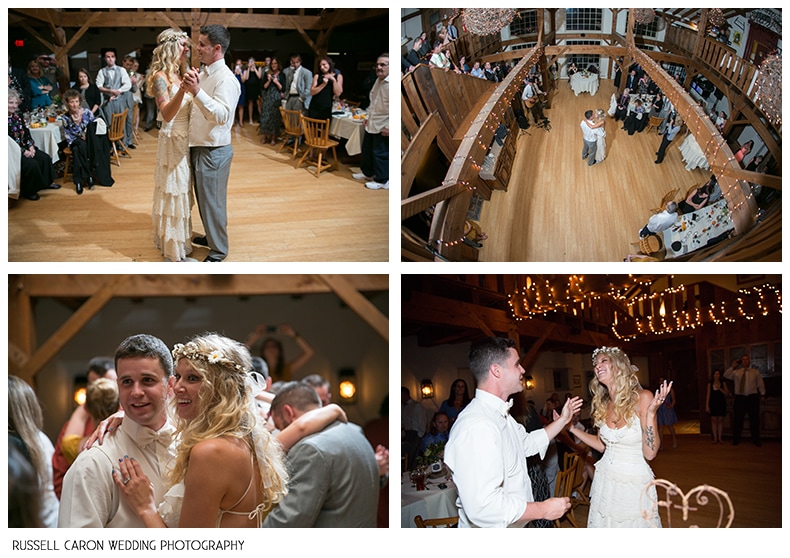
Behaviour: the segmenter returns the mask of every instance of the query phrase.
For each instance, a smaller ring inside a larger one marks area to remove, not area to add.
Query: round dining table
[[[54,122],[48,122],[45,127],[29,127],[31,136],[34,141],[37,148],[46,153],[51,157],[53,164],[59,160],[58,151],[58,144],[65,139],[63,132],[61,123],[58,121]]]
[[[458,496],[457,488],[453,481],[442,476],[437,479],[426,478],[426,489],[418,492],[410,480],[408,472],[402,474],[401,485],[401,528],[412,528],[416,527],[414,519],[418,514],[424,519],[431,519],[458,516],[458,511],[456,503]]]
[[[354,118],[351,112],[338,112],[332,114],[330,125],[329,134],[334,137],[347,139],[345,147],[349,156],[357,155],[361,153],[365,130],[365,114],[361,113],[362,118]]]
[[[592,96],[596,95],[599,88],[599,78],[598,74],[589,74],[585,76],[583,72],[577,72],[572,75],[570,79],[570,85],[576,96],[584,92],[588,93]]]

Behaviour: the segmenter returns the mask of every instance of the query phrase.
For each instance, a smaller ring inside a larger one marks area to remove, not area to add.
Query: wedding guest
[[[50,189],[57,189],[61,186],[54,182],[57,178],[51,158],[48,154],[37,148],[28,128],[23,119],[17,112],[21,102],[18,91],[9,87],[8,98],[8,134],[19,146],[21,153],[21,176],[20,187],[22,196],[28,200],[35,201],[40,199],[39,191]]]
[[[440,406],[439,411],[447,415],[451,422],[455,421],[458,415],[471,401],[467,384],[464,379],[458,378],[452,383],[448,398],[444,400]]]
[[[45,527],[56,527],[57,523],[59,503],[54,491],[52,477],[52,465],[51,461],[54,450],[52,443],[43,431],[43,413],[37,397],[32,387],[18,376],[8,375],[8,425],[9,445],[15,445],[29,460],[35,471],[37,489],[41,499],[40,520]]]
[[[33,110],[51,105],[50,93],[54,87],[52,83],[47,78],[43,73],[41,66],[38,61],[34,60],[28,63],[27,73],[32,91],[31,107]]]

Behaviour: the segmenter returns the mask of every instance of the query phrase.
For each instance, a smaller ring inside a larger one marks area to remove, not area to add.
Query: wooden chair
[[[575,468],[558,471],[556,479],[555,490],[555,497],[565,497],[571,499],[574,487],[573,485],[576,475],[576,466]],[[559,528],[562,520],[567,519],[570,524],[575,528],[579,527],[574,514],[574,509],[572,506],[563,516],[555,521],[555,527]]]
[[[417,528],[425,528],[448,527],[457,527],[460,518],[457,516],[443,518],[429,519],[424,519],[419,514],[413,519]]]
[[[583,456],[574,452],[564,454],[564,469],[575,469],[575,475],[572,483],[573,489],[571,496],[571,502],[573,511],[579,506],[584,505],[589,505],[590,503],[588,496],[585,490],[586,480],[584,477],[584,471],[586,462]]]
[[[663,197],[658,207],[651,209],[652,213],[656,214],[666,209],[666,205],[671,201],[673,201],[679,189],[675,187],[675,189],[668,191]]]
[[[345,99],[342,102],[346,103],[349,107],[359,108],[360,106],[360,102],[358,101],[352,101]]]
[[[330,119],[321,120],[300,116],[305,139],[305,143],[308,148],[296,165],[296,169],[300,167],[306,159],[308,163],[314,163],[316,167],[315,177],[320,177],[320,172],[329,169],[333,167],[338,168],[339,164],[336,153],[336,148],[339,144],[339,142],[329,139],[329,133]],[[325,152],[331,148],[334,160],[334,165],[323,160]],[[308,158],[314,151],[318,156],[314,159]]]
[[[123,142],[125,124],[129,109],[127,108],[121,113],[112,114],[110,129],[108,133],[108,140],[110,141],[112,149],[112,157],[117,165],[120,166],[120,159],[117,147],[119,144],[122,152],[131,158],[131,155]]]
[[[649,118],[648,126],[646,131],[648,132],[655,128],[658,134],[660,125],[661,125],[664,119],[658,116],[654,116]]]
[[[63,151],[65,157],[64,174],[63,179],[64,185],[73,174],[72,168],[73,164],[73,155],[72,151],[69,147],[65,147]]]
[[[285,148],[289,139],[293,139],[293,158],[296,158],[298,148],[300,139],[303,137],[303,132],[300,118],[301,114],[301,111],[290,110],[280,107],[281,115],[285,130],[285,135],[283,139],[283,143],[278,150],[279,153]]]

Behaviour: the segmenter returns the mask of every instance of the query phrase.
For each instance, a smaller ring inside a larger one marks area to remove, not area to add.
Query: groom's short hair
[[[212,46],[219,44],[221,47],[221,51],[223,55],[227,52],[230,44],[230,34],[227,28],[218,24],[210,24],[200,27],[199,33],[206,36]]]
[[[585,113],[585,118],[588,119],[592,118],[593,114],[593,111],[591,110],[587,110]]]

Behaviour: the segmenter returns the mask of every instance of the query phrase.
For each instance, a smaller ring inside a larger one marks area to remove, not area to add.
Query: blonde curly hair
[[[615,381],[614,390],[614,400],[611,400],[610,389],[599,381],[597,375],[594,374],[589,386],[592,397],[592,416],[594,424],[599,425],[605,421],[608,403],[612,401],[615,422],[625,419],[628,424],[637,413],[639,393],[641,388],[636,373],[636,367],[632,366],[629,358],[619,347],[600,347],[595,350],[592,357],[593,367],[597,364],[597,357],[602,354],[607,356],[611,360]]]
[[[264,512],[269,511],[287,492],[286,488],[288,479],[282,449],[265,427],[256,407],[250,374],[253,369],[249,349],[241,343],[215,333],[209,333],[194,338],[185,345],[177,345],[172,354],[176,365],[183,359],[204,379],[199,391],[200,411],[196,417],[189,421],[178,418],[176,412],[176,398],[171,399],[170,410],[176,425],[176,432],[179,442],[175,463],[170,473],[170,483],[177,484],[185,479],[191,450],[201,441],[219,438],[237,438],[245,443],[253,455],[260,472],[261,484],[258,488],[258,493],[263,495]]]
[[[153,92],[155,76],[158,72],[162,72],[167,76],[168,80],[172,82],[174,76],[179,76],[183,74],[187,64],[182,64],[179,54],[179,41],[183,38],[188,38],[188,33],[171,28],[162,31],[157,38],[158,46],[154,49],[148,75],[146,79],[146,86],[148,91]]]

